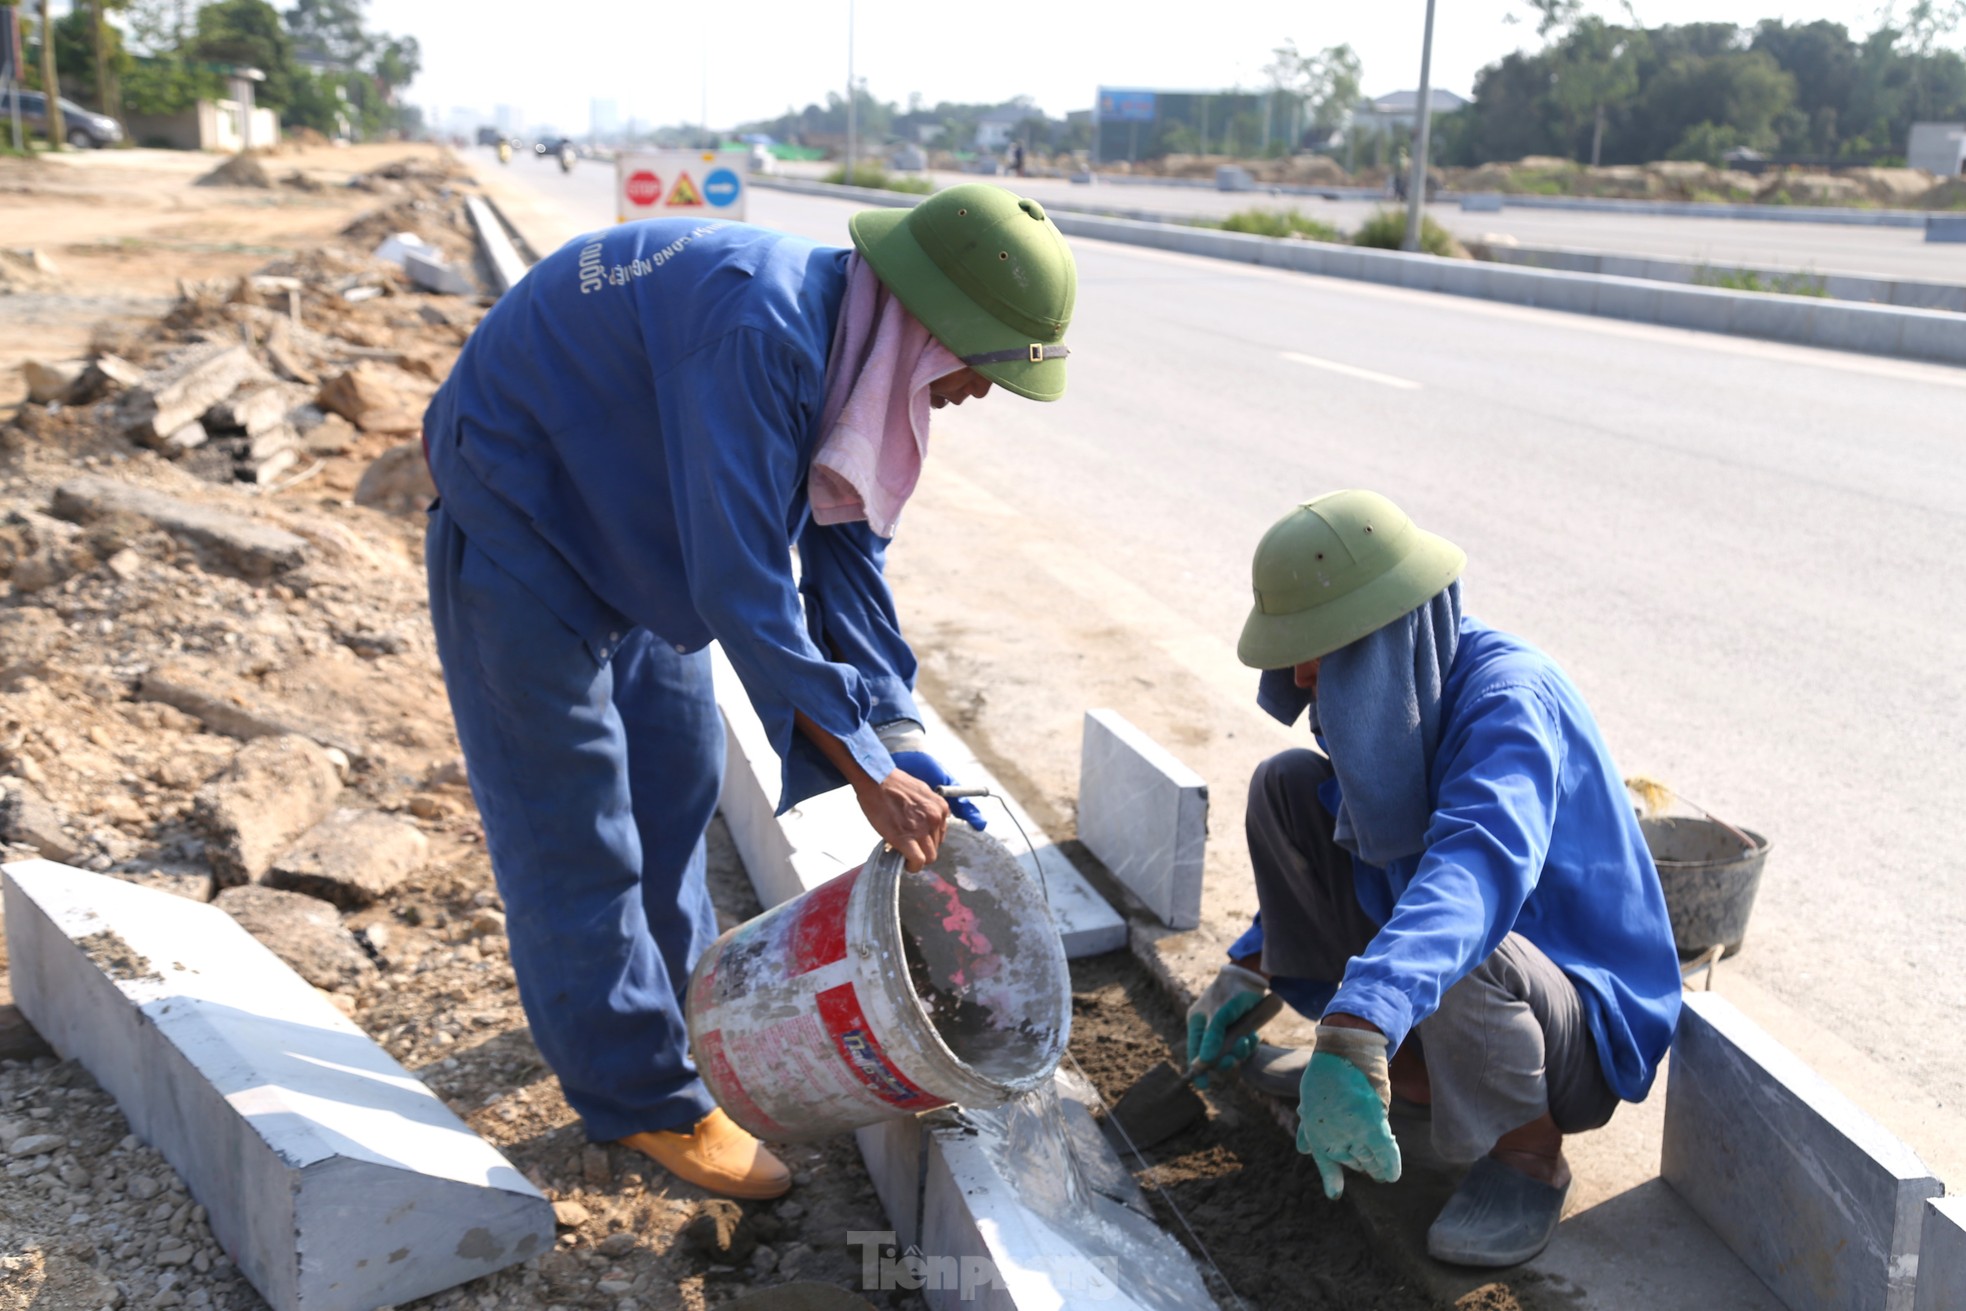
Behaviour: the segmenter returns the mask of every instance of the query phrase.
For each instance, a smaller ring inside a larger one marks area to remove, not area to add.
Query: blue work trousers
[[[717,934],[705,880],[705,833],[720,792],[725,746],[707,651],[682,655],[643,628],[626,632],[600,657],[542,602],[471,543],[441,507],[433,511],[426,540],[431,613],[453,714],[507,919],[512,963],[532,1036],[592,1140],[609,1141],[643,1131],[687,1128],[714,1107],[689,1058],[683,1004],[691,968]]]

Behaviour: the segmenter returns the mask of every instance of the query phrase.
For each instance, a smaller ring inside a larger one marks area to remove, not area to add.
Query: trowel
[[[1123,1154],[1138,1152],[1172,1138],[1206,1116],[1207,1105],[1193,1087],[1193,1079],[1209,1070],[1198,1060],[1183,1071],[1170,1061],[1162,1061],[1135,1082],[1109,1110],[1104,1128],[1115,1148]],[[1285,1003],[1276,993],[1269,993],[1226,1031],[1223,1047],[1227,1052],[1245,1037],[1254,1034],[1281,1011]]]

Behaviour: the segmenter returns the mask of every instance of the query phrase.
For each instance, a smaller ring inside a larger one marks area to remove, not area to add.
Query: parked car
[[[123,138],[121,126],[112,118],[89,111],[64,98],[59,101],[63,119],[63,137],[74,148],[99,148],[120,142]],[[46,97],[43,92],[22,90],[18,93],[24,129],[37,136],[46,137],[47,117]],[[0,92],[0,122],[10,121],[13,111],[13,92]]]

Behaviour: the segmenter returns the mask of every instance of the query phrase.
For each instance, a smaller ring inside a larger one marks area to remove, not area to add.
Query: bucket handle
[[[1662,794],[1695,810],[1703,817],[1726,831],[1741,843],[1745,852],[1754,852],[1761,845],[1739,828],[1721,819],[1700,805],[1663,783],[1643,776],[1634,776],[1623,780],[1628,790],[1638,796],[1648,812],[1664,808],[1655,804],[1654,798]]]

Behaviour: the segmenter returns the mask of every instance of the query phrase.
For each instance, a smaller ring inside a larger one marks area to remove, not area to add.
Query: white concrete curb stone
[[[509,1162],[289,968],[217,908],[43,860],[0,866],[13,989],[20,1010],[61,1055],[80,1061],[116,1100],[136,1133],[162,1153],[208,1210],[212,1233],[275,1311],[364,1311],[437,1292],[551,1249],[555,1230],[550,1204]]]
[[[807,891],[864,862],[878,838],[863,817],[850,791],[843,787],[800,804],[779,818],[774,813],[780,790],[781,764],[736,674],[719,647],[712,646],[716,697],[727,727],[727,757],[720,806],[761,901],[768,907]],[[1006,802],[1035,845],[1054,918],[1070,959],[1123,948],[1127,940],[1126,922],[1092,888],[1014,800]],[[968,748],[926,704],[920,706],[931,749],[950,775],[963,784],[988,786],[1001,796],[1007,793]],[[1034,873],[1033,854],[996,801],[977,802],[994,835],[1013,853],[1026,873]]]
[[[1114,710],[1097,709],[1086,712],[1083,725],[1077,824],[1079,837],[1097,858],[1166,926],[1183,931],[1199,926],[1207,827],[1208,791],[1202,778]]]
[[[496,214],[483,198],[466,197],[466,207],[478,235],[481,247],[492,269],[499,294],[508,290],[525,276],[528,268]]]
[[[1660,1174],[1791,1311],[1912,1311],[1925,1200],[1941,1195],[1944,1188],[1912,1151],[1717,993],[1689,993],[1672,1049]]]
[[[1932,1199],[1926,1203],[1919,1249],[1914,1311],[1966,1311],[1966,1196]]]

